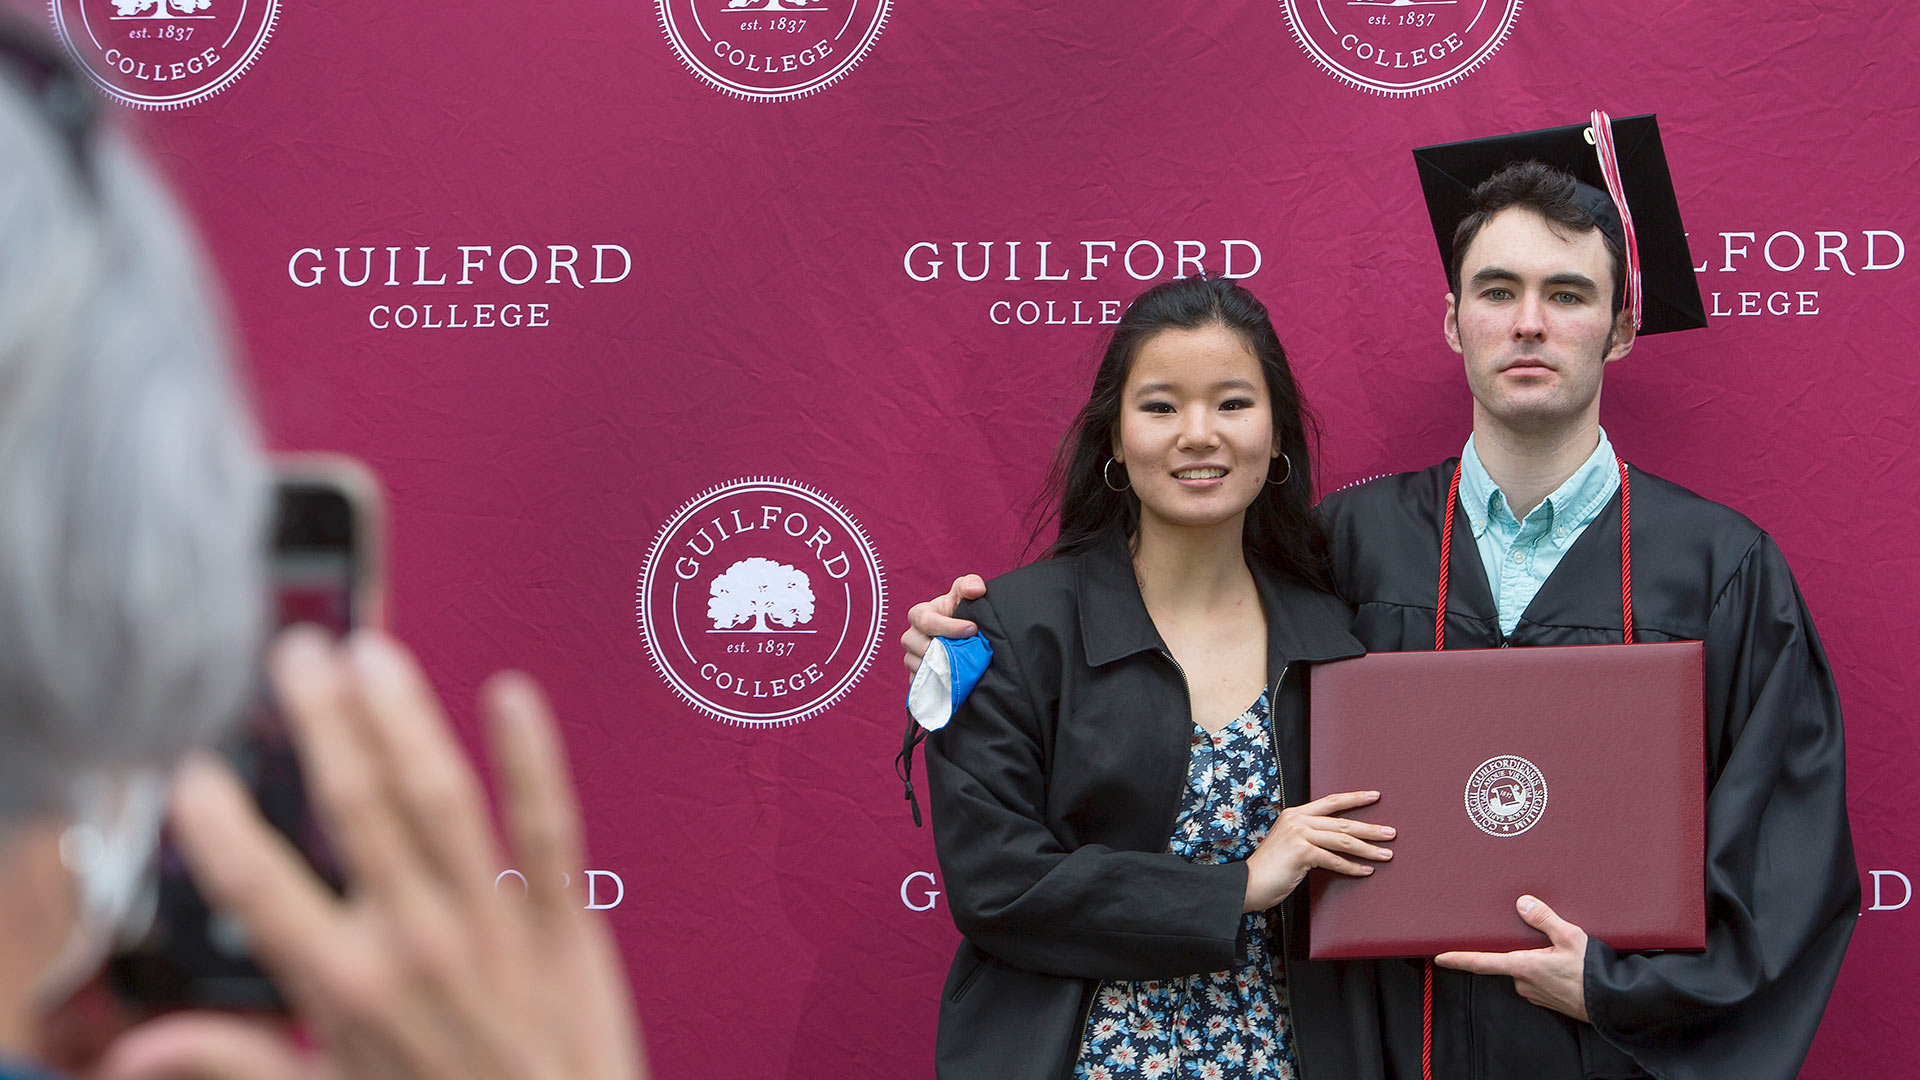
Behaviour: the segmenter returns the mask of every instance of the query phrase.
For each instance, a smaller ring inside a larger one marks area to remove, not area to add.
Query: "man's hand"
[[[954,612],[961,599],[977,599],[986,595],[986,584],[979,575],[969,574],[955,579],[949,592],[943,596],[914,605],[909,612],[909,628],[900,638],[905,654],[903,659],[909,674],[916,672],[934,637],[961,638],[973,636],[978,630],[972,622],[953,618]]]
[[[1589,1019],[1584,996],[1584,960],[1589,936],[1579,927],[1557,916],[1547,905],[1528,895],[1520,898],[1516,907],[1525,923],[1548,936],[1549,947],[1503,953],[1451,952],[1435,957],[1435,965],[1479,974],[1512,976],[1517,992],[1529,1001],[1584,1022]]]
[[[261,1026],[214,1015],[178,1015],[130,1032],[109,1052],[97,1075],[104,1080],[336,1080],[643,1080],[646,1073],[621,963],[606,923],[566,887],[585,867],[580,816],[557,731],[542,694],[523,674],[497,674],[482,690],[482,710],[489,722],[506,844],[497,840],[483,790],[422,671],[402,648],[379,634],[359,632],[342,648],[311,627],[285,633],[272,654],[272,677],[297,744],[310,795],[340,864],[346,894],[337,896],[260,816],[240,781],[224,765],[201,759],[182,770],[170,819],[196,882],[212,903],[244,925],[256,957],[273,978],[319,1050],[305,1055]]]

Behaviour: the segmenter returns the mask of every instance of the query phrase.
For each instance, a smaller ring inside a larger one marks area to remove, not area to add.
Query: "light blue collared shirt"
[[[1505,497],[1486,470],[1470,437],[1463,451],[1460,496],[1493,594],[1502,635],[1511,635],[1525,609],[1575,541],[1596,518],[1620,485],[1616,456],[1602,428],[1596,450],[1564,483],[1530,511],[1524,521],[1516,520]]]

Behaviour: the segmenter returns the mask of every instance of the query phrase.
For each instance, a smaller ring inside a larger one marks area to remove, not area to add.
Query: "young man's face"
[[[1533,210],[1516,207],[1500,212],[1482,227],[1462,258],[1460,294],[1449,294],[1444,329],[1448,343],[1462,358],[1475,405],[1476,428],[1489,423],[1519,435],[1551,435],[1596,422],[1604,364],[1627,354],[1634,338],[1630,322],[1612,317],[1613,270],[1601,233],[1595,228],[1576,234],[1557,230]]]

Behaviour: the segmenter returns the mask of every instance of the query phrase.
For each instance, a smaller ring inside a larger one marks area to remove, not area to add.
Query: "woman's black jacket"
[[[992,664],[958,713],[925,744],[935,840],[952,916],[964,936],[942,993],[936,1073],[943,1080],[1062,1080],[1071,1074],[1093,988],[1103,979],[1141,980],[1226,970],[1245,962],[1242,913],[1245,864],[1197,865],[1167,851],[1187,771],[1192,721],[1185,680],[1147,615],[1125,547],[1117,542],[1083,554],[1044,561],[995,579],[986,598],[963,608],[995,649]],[[1299,1065],[1306,1080],[1384,1077],[1373,964],[1304,961],[1304,888],[1283,905],[1285,948]],[[1349,633],[1350,611],[1337,600],[1254,567],[1268,626],[1268,669],[1281,795],[1289,806],[1307,800],[1305,663],[1359,655],[1363,649]]]

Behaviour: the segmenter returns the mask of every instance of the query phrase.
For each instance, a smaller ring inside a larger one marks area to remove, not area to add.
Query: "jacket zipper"
[[[1084,1053],[1087,1046],[1087,1026],[1093,1006],[1102,986],[1106,980],[1097,980],[1083,992],[1084,998],[1077,1027],[1077,1049],[1073,1060],[1068,1062],[1066,1071],[1061,1080],[1072,1080],[1077,1070],[1079,1059]]]
[[[1396,474],[1392,473],[1382,473],[1354,480],[1331,492],[1327,495],[1335,494]]]
[[[1281,809],[1285,809],[1288,804],[1286,789],[1284,762],[1280,751],[1277,734],[1278,695],[1291,665],[1284,665],[1269,694],[1269,742],[1275,765]],[[1290,935],[1286,911],[1289,896],[1275,906],[1279,918],[1280,930],[1279,939],[1274,943],[1288,987],[1288,995],[1292,996],[1293,979],[1290,960]],[[1308,1075],[1303,1045],[1298,1036],[1299,1028],[1289,1008],[1289,1023],[1295,1030],[1295,1056],[1299,1074],[1303,1077]]]
[[[1276,722],[1278,695],[1291,666],[1284,667],[1268,692],[1269,711],[1268,726],[1270,750],[1274,758],[1281,809],[1288,806],[1284,765],[1280,752]],[[1287,902],[1284,898],[1273,910],[1277,911],[1280,925],[1280,937],[1276,943],[1283,971],[1291,988],[1293,983],[1288,948],[1290,934],[1285,907]],[[1161,649],[1161,653],[1180,675],[1188,706],[1188,717],[1191,724],[1192,706],[1191,687],[1184,669],[1169,650]],[[1078,1029],[1084,1042],[1084,1032],[1098,989],[1097,983],[1089,993],[1082,1008]],[[1296,1057],[1302,1076],[1306,1075],[1304,1062],[1300,1061],[1300,1042],[1296,1036]],[[1177,822],[1178,806],[1176,802],[1175,818],[1164,830],[1170,837]]]
[[[1170,651],[1162,648],[1160,652],[1175,669],[1181,678],[1183,689],[1188,708],[1189,725],[1193,724],[1192,715],[1192,699],[1190,683],[1184,669]],[[1178,822],[1179,806],[1179,800],[1175,799],[1174,817],[1163,830],[1170,839]]]
[[[1268,692],[1269,713],[1268,722],[1269,745],[1275,765],[1280,805],[1283,810],[1288,805],[1286,790],[1285,771],[1279,746],[1276,717],[1279,692],[1291,665],[1285,665]],[[1275,950],[1279,954],[1283,973],[1287,979],[1289,987],[1293,984],[1288,947],[1290,935],[1286,911],[1287,900],[1283,899],[1274,909],[1278,914],[1280,933]],[[1191,724],[1191,688],[1184,669],[1170,651],[1164,649],[1160,651],[1180,675],[1187,698],[1189,719]],[[1084,1032],[1086,1022],[1091,1010],[1093,999],[1090,995],[1082,1012],[1080,1030]],[[1300,1040],[1295,1037],[1296,1063],[1300,1065],[1300,1074],[1305,1077],[1306,1071],[1300,1050]],[[1177,822],[1178,808],[1176,804],[1176,819],[1165,830],[1170,837]]]

